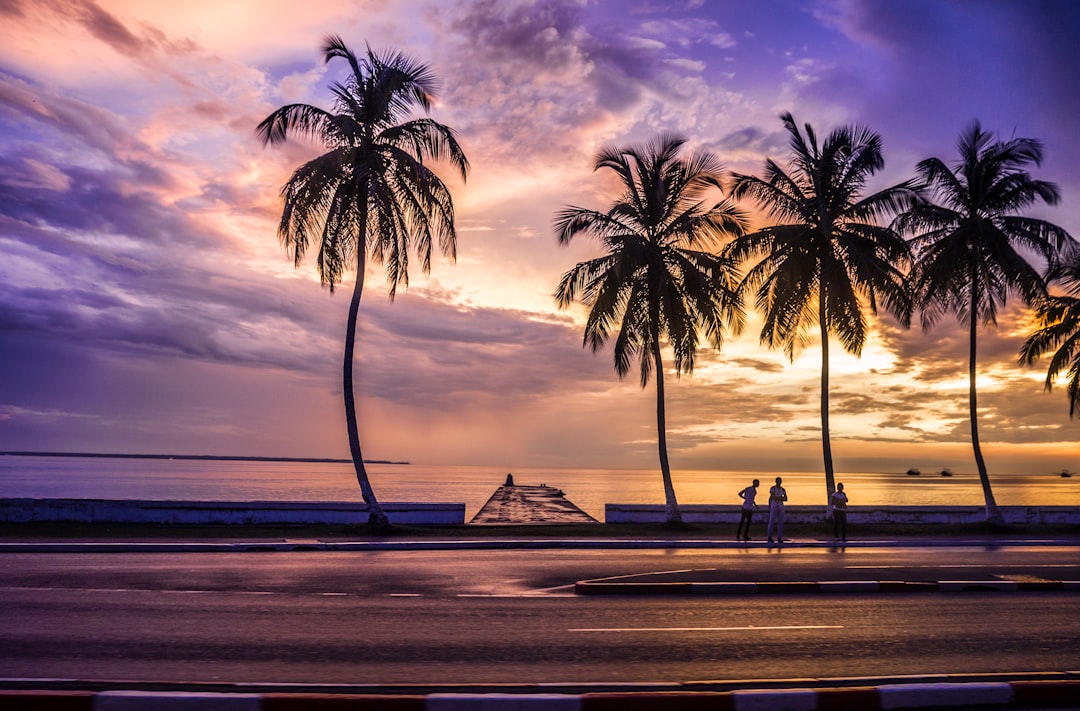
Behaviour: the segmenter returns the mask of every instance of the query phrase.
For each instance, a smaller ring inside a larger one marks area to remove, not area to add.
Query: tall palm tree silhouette
[[[465,179],[469,164],[451,129],[428,118],[409,118],[417,107],[428,112],[438,82],[429,67],[397,52],[375,53],[369,46],[364,56],[356,56],[338,36],[329,35],[322,49],[326,63],[338,58],[346,60],[351,71],[347,79],[329,86],[335,102],[333,112],[307,104],[291,104],[278,108],[259,124],[256,132],[265,145],[282,143],[295,133],[321,142],[327,151],[297,168],[280,192],[285,202],[277,233],[298,267],[310,248],[317,247],[316,263],[321,281],[332,291],[347,270],[356,269],[356,279],[350,302],[343,365],[344,400],[350,451],[363,499],[369,507],[369,526],[384,529],[388,522],[370,484],[361,451],[356,414],[353,365],[358,315],[368,257],[385,267],[391,300],[399,285],[408,286],[409,249],[416,251],[425,274],[430,268],[432,243],[437,241],[442,253],[453,259],[457,253],[453,203],[448,188],[424,161],[446,159]]]
[[[740,288],[755,293],[757,306],[765,316],[759,340],[770,348],[781,347],[791,360],[810,342],[815,328],[820,332],[821,354],[820,416],[827,501],[835,488],[829,417],[829,335],[835,336],[849,353],[860,354],[869,330],[865,312],[877,313],[879,302],[905,326],[910,322],[911,303],[904,276],[911,256],[906,242],[892,230],[875,222],[910,206],[917,198],[908,181],[862,197],[867,180],[884,165],[880,135],[861,127],[846,126],[833,130],[820,145],[812,125],[805,124],[805,137],[789,112],[780,117],[790,137],[791,161],[788,171],[767,158],[764,178],[735,174],[733,197],[754,199],[778,223],[734,240],[724,252],[739,262],[758,260],[749,270]]]
[[[579,299],[589,308],[583,343],[595,351],[601,349],[615,330],[614,355],[616,374],[624,378],[638,362],[642,389],[655,374],[658,447],[668,524],[682,523],[672,480],[668,456],[662,344],[666,341],[673,351],[675,373],[692,372],[701,332],[716,349],[721,347],[726,330],[736,334],[743,326],[743,311],[735,290],[737,276],[729,260],[701,249],[714,246],[727,235],[743,233],[746,219],[729,201],[719,198],[721,166],[712,154],[698,151],[680,159],[684,138],[663,134],[643,147],[604,149],[597,158],[596,169],[609,168],[621,178],[623,191],[606,213],[570,205],[559,212],[554,220],[559,242],[564,245],[580,234],[596,238],[607,250],[605,255],[579,264],[562,276],[554,297],[562,309]]]
[[[1022,137],[999,142],[975,120],[961,133],[957,145],[959,159],[952,168],[936,157],[919,162],[917,171],[933,201],[918,204],[898,218],[894,226],[911,235],[917,257],[912,280],[924,331],[930,328],[946,313],[952,313],[969,328],[969,415],[972,446],[984,496],[988,522],[1000,524],[1003,520],[992,490],[979,440],[976,377],[977,334],[979,325],[996,325],[998,311],[1012,293],[1030,305],[1046,295],[1045,280],[1022,253],[1029,252],[1044,259],[1051,267],[1057,264],[1059,250],[1073,242],[1064,230],[1046,221],[1016,214],[1040,200],[1053,206],[1061,197],[1055,184],[1033,179],[1026,168],[1042,163],[1042,145],[1036,140]]]

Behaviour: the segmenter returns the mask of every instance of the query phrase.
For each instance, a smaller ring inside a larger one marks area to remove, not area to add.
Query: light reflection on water
[[[330,463],[257,462],[1,456],[0,461],[0,498],[87,498],[126,499],[360,501],[360,496],[350,464]],[[468,520],[506,479],[508,470],[494,467],[371,464],[368,471],[380,501],[465,502]],[[530,485],[546,484],[562,489],[570,501],[602,521],[605,503],[663,503],[659,470],[524,468],[512,470],[516,484]],[[901,473],[837,473],[836,480],[844,483],[851,505],[983,505],[983,496],[976,473],[958,473],[948,479],[932,472],[916,477]],[[779,473],[792,504],[824,504],[824,477],[821,473],[702,471],[675,470],[672,475],[680,504],[740,503],[736,493],[757,477],[761,482],[758,501],[767,501],[767,491]],[[1080,476],[1069,479],[1049,474],[995,475],[991,469],[991,483],[999,505],[1080,505]]]

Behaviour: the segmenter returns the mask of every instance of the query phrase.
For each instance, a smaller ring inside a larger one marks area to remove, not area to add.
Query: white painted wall
[[[0,499],[0,522],[152,523],[161,524],[366,524],[368,519],[367,505],[361,502],[270,502],[170,501],[80,499],[25,499]],[[414,503],[390,502],[381,504],[391,523],[441,525],[464,524],[465,503]]]
[[[932,524],[976,523],[985,521],[986,511],[984,506],[852,506],[847,509],[848,523],[854,525],[869,523]],[[1064,506],[1027,507],[1023,506],[1000,506],[1000,510],[1008,524],[1036,524],[1071,525],[1080,524],[1080,508]],[[605,505],[605,523],[662,523],[666,520],[664,504],[609,504]],[[737,526],[740,516],[740,505],[728,505],[688,504],[679,507],[684,523],[729,523]],[[785,509],[785,528],[792,524],[821,522],[826,518],[825,506],[787,505]],[[768,523],[768,508],[762,507],[754,516],[754,525]]]

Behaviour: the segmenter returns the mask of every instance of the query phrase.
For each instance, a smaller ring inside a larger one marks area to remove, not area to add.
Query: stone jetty
[[[475,516],[471,519],[470,524],[487,525],[539,525],[556,524],[599,523],[596,519],[583,511],[567,499],[562,490],[545,485],[535,486],[514,484],[512,475],[508,475],[506,484],[499,487]]]

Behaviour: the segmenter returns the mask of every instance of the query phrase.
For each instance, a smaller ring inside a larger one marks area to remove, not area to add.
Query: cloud
[[[582,132],[604,123],[612,115],[636,103],[641,95],[643,81],[654,74],[658,59],[652,49],[637,46],[617,36],[602,38],[584,24],[585,12],[581,3],[549,0],[533,3],[510,3],[481,0],[461,5],[450,21],[456,61],[449,69],[455,81],[445,99],[449,112],[465,136],[480,135],[487,139],[475,142],[477,146],[505,147],[520,159],[529,157],[555,160],[578,153]]]
[[[777,373],[783,371],[783,366],[775,362],[763,360],[747,358],[738,358],[734,359],[727,359],[726,362],[732,365],[751,369],[765,373]]]
[[[643,21],[640,26],[642,32],[655,39],[663,46],[670,43],[686,48],[699,43],[705,43],[718,48],[727,49],[737,45],[737,41],[730,33],[725,32],[719,22],[699,17],[676,18],[672,17],[661,17]]]
[[[896,134],[903,142],[943,152],[952,146],[952,138],[971,118],[982,118],[992,130],[1051,138],[1055,148],[1068,151],[1067,162],[1078,159],[1076,143],[1064,136],[1057,138],[1066,124],[1060,120],[1075,115],[1080,101],[1080,79],[1069,68],[1080,62],[1080,49],[1064,29],[1080,25],[1080,7],[1066,0],[1053,0],[1034,6],[1011,3],[940,3],[926,0],[902,3],[874,0],[870,2],[838,1],[819,4],[817,16],[859,44],[884,53],[889,66],[883,67],[887,91],[874,93],[875,102],[864,104],[864,119],[872,124],[888,122],[893,112],[903,112],[908,121],[896,124]],[[1048,113],[1041,117],[1023,108],[1035,105],[1045,106]],[[999,88],[988,92],[988,84]]]
[[[138,57],[154,49],[155,44],[147,39],[137,37],[112,15],[93,2],[84,0],[80,2],[57,2],[51,5],[61,14],[68,15],[92,35],[120,53]]]
[[[1067,200],[1048,217],[1076,232],[1080,215],[1068,197],[1080,189],[1071,167],[1080,157],[1070,126],[1076,108],[1076,45],[1060,28],[1075,25],[1072,5],[1048,1],[1037,12],[1022,4],[820,2],[810,11],[780,12],[774,3],[719,11],[709,3],[626,4],[570,0],[362,3],[329,1],[304,8],[279,0],[257,4],[0,1],[0,246],[0,368],[27,378],[0,378],[0,446],[13,442],[55,447],[342,455],[340,371],[351,275],[331,297],[307,261],[297,270],[277,241],[278,191],[292,170],[320,149],[300,141],[264,149],[253,127],[277,106],[294,101],[328,104],[327,86],[345,67],[321,62],[319,40],[333,30],[355,46],[399,47],[431,65],[444,83],[432,116],[455,128],[474,168],[466,184],[452,183],[459,225],[458,263],[441,263],[390,304],[378,269],[367,275],[356,364],[366,441],[384,458],[458,462],[656,465],[655,390],[615,377],[609,350],[594,354],[581,347],[581,308],[557,312],[551,294],[562,272],[601,249],[586,240],[560,249],[552,236],[551,215],[566,203],[605,208],[619,188],[611,176],[592,169],[599,146],[641,143],[662,130],[680,132],[739,172],[759,172],[767,155],[783,162],[789,147],[776,115],[788,109],[824,133],[845,122],[867,123],[886,138],[890,183],[931,153],[949,157],[957,130],[976,114],[992,129],[1046,139],[1046,177],[1060,181]],[[762,350],[752,329],[718,353],[702,352],[694,376],[666,379],[672,459],[707,467],[783,462],[820,467],[817,353],[812,345],[796,363]],[[832,433],[837,457],[865,457],[872,447],[897,441],[962,450],[967,440],[966,331],[948,317],[927,334],[881,320],[862,361],[834,353]],[[985,441],[1054,451],[1076,431],[1060,393],[1043,393],[1041,374],[1014,365],[1025,316],[1015,303],[1002,313],[999,329],[979,333],[980,423]]]
[[[73,146],[84,146],[108,155],[129,141],[129,136],[105,109],[53,93],[43,88],[33,86],[25,80],[0,71],[0,116],[6,119],[13,132],[8,140],[20,143],[38,142],[43,137],[60,141],[58,146],[50,146],[56,158],[72,158],[63,154]]]

